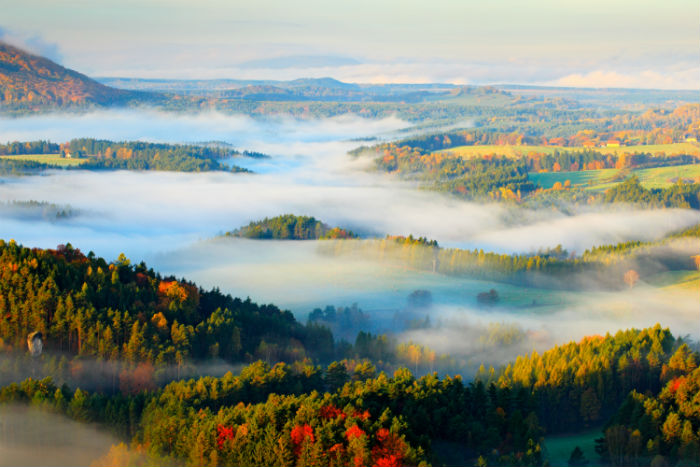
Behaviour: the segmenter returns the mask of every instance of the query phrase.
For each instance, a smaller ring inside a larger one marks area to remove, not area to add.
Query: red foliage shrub
[[[349,441],[354,438],[360,438],[360,437],[365,435],[365,432],[355,424],[349,428],[348,428],[346,432],[346,436],[348,440]]]
[[[363,412],[356,411],[353,413],[353,417],[357,418],[363,421],[365,421],[369,419],[370,418],[370,414],[368,410],[366,410]]]
[[[339,417],[343,419],[347,416],[338,408],[331,404],[326,406],[321,407],[319,413],[322,418],[329,419],[333,419]]]
[[[226,441],[234,439],[235,433],[233,427],[229,427],[219,424],[217,427],[217,446],[219,450],[222,450]]]
[[[294,451],[297,456],[300,454],[303,443],[308,439],[309,442],[313,443],[315,439],[312,427],[307,424],[302,425],[298,425],[293,428],[291,432],[291,439],[294,445]]]
[[[675,378],[670,382],[670,386],[669,389],[671,393],[675,393],[679,388],[685,381],[685,377],[677,377],[679,378]]]
[[[401,466],[406,448],[404,441],[397,435],[384,428],[380,428],[376,434],[377,445],[372,448],[372,457],[375,467],[396,467]]]

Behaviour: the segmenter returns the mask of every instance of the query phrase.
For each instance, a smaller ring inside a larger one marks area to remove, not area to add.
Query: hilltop
[[[256,239],[299,240],[334,239],[353,238],[357,238],[357,235],[350,231],[337,227],[331,227],[313,217],[305,216],[298,216],[291,214],[287,214],[270,218],[266,218],[261,221],[253,221],[248,225],[227,233],[224,235],[230,237],[238,237]]]
[[[123,104],[129,101],[154,96],[147,93],[116,89],[102,84],[80,73],[62,66],[44,57],[34,55],[4,42],[0,42],[0,106],[23,107],[86,105],[104,105]]]

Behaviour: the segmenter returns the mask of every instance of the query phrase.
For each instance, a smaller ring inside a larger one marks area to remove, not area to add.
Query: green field
[[[0,156],[0,158],[22,161],[31,161],[60,166],[76,166],[84,163],[87,159],[67,158],[63,157],[59,154],[29,154],[27,155],[10,155]]]
[[[613,178],[618,174],[619,169],[602,169],[600,170],[590,170],[571,172],[557,172],[529,173],[528,177],[535,183],[539,183],[542,188],[549,189],[557,182],[564,184],[565,180],[570,180],[573,186],[582,185],[587,188],[593,188],[607,183],[614,184]]]
[[[657,287],[661,287],[671,291],[677,291],[700,292],[700,271],[667,271],[650,277],[645,280],[649,284]]]
[[[572,150],[575,148],[564,148],[556,146],[540,146],[518,145],[475,145],[473,146],[460,146],[444,150],[436,151],[435,152],[447,153],[460,156],[467,158],[479,157],[494,154],[511,158],[515,158],[528,155],[530,152],[547,154],[551,154],[558,150],[563,150],[567,149]]]
[[[603,169],[572,172],[561,172],[529,173],[529,179],[546,189],[550,188],[557,182],[563,183],[569,179],[574,186],[579,185],[591,190],[600,191],[612,187],[616,182],[615,177],[621,171],[618,169]],[[692,180],[697,181],[700,176],[700,164],[683,165],[630,170],[630,175],[634,174],[639,177],[641,184],[647,188],[661,188],[670,186],[680,178],[688,181]]]
[[[653,145],[643,145],[612,147],[601,147],[587,148],[582,146],[574,147],[550,146],[528,145],[486,145],[460,146],[434,152],[444,152],[465,157],[482,157],[486,155],[494,154],[513,158],[524,156],[532,152],[543,154],[551,154],[557,151],[582,151],[591,149],[604,154],[633,153],[645,153],[658,154],[663,153],[667,155],[684,154],[695,155],[700,156],[700,144],[683,142],[684,143],[677,143]]]
[[[577,434],[569,435],[558,435],[545,437],[544,444],[546,458],[553,467],[558,467],[567,466],[570,455],[576,446],[580,447],[589,463],[588,467],[595,467],[601,464],[596,463],[598,456],[595,452],[595,439],[602,437],[601,428],[595,428]]]
[[[648,188],[658,188],[665,187],[673,183],[679,179],[700,181],[700,164],[693,164],[691,165],[684,165],[634,170],[633,173],[638,176],[642,184]]]

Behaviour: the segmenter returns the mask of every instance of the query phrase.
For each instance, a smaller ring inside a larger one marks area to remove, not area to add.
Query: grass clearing
[[[570,180],[573,186],[578,186],[595,191],[601,191],[609,188],[618,183],[615,179],[621,169],[603,169],[572,172],[558,172],[530,173],[529,177],[534,183],[539,183],[542,188],[549,189],[557,182],[564,184],[566,180]],[[631,170],[630,175],[638,176],[642,185],[646,188],[666,188],[675,183],[679,178],[689,181],[700,181],[700,164],[688,164],[684,165],[638,169]]]
[[[567,466],[570,455],[576,446],[579,446],[583,452],[585,457],[589,462],[588,466],[593,467],[601,464],[597,462],[599,457],[595,451],[595,439],[602,437],[601,427],[598,427],[574,434],[562,435],[546,436],[544,440],[544,446],[546,451],[545,456],[549,461],[550,465],[557,467],[560,466]]]
[[[557,182],[564,184],[566,180],[570,180],[573,186],[581,185],[587,188],[593,189],[604,184],[615,184],[614,177],[619,173],[619,169],[601,169],[599,170],[590,170],[571,172],[555,172],[531,173],[527,176],[535,183],[539,183],[542,188],[549,189]]]
[[[657,287],[661,287],[669,291],[677,291],[700,292],[700,271],[666,271],[668,272],[659,273],[647,278],[645,281],[649,284]]]
[[[84,163],[87,159],[69,158],[62,157],[60,154],[30,154],[26,155],[6,155],[0,156],[0,158],[21,161],[30,161],[53,165],[60,166],[76,166]]]
[[[641,153],[644,153],[672,155],[685,154],[700,156],[700,144],[687,142],[680,143],[659,144],[647,145],[637,145],[614,147],[608,147],[592,148],[604,154]]]
[[[518,145],[475,145],[471,146],[460,146],[444,150],[434,152],[446,153],[467,158],[481,157],[494,154],[511,158],[516,158],[525,156],[532,152],[547,154],[552,154],[557,150],[565,150],[565,148],[554,146],[540,146]]]
[[[685,165],[662,167],[634,170],[633,173],[639,177],[641,183],[648,188],[661,188],[666,187],[674,183],[679,179],[700,181],[700,164],[691,164]]]
[[[661,154],[670,155],[686,154],[700,156],[700,144],[696,143],[683,142],[666,144],[622,146],[618,147],[595,147],[589,148],[581,146],[573,147],[528,145],[485,145],[459,146],[433,152],[447,153],[468,158],[479,157],[494,154],[511,158],[525,156],[532,152],[542,154],[552,154],[556,151],[565,152],[578,152],[586,150],[593,150],[604,154],[641,153]]]

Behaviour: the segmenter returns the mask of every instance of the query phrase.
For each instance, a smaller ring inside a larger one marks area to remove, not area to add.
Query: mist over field
[[[437,326],[425,329],[408,330],[402,333],[400,339],[427,346],[439,352],[457,356],[467,356],[475,364],[483,363],[497,366],[513,359],[514,355],[528,353],[534,350],[542,352],[556,345],[579,340],[582,336],[614,334],[618,329],[651,327],[661,320],[676,336],[689,336],[696,341],[700,335],[700,328],[697,322],[698,303],[696,293],[682,293],[645,286],[630,290],[611,292],[575,293],[561,294],[559,305],[540,309],[504,308],[486,311],[473,305],[466,306],[444,305],[435,307],[429,312]],[[517,327],[522,333],[517,339],[496,345],[488,340],[490,326],[499,323],[517,323]]]
[[[406,298],[413,290],[428,289],[436,300],[431,322],[450,326],[406,334],[407,338],[439,347],[445,342],[466,342],[453,334],[467,331],[464,323],[519,322],[528,333],[540,336],[540,346],[632,325],[648,325],[658,321],[666,299],[653,294],[639,301],[640,294],[584,294],[541,292],[538,305],[551,305],[523,310],[524,299],[497,312],[474,308],[476,294],[494,287],[506,294],[527,296],[527,288],[510,288],[494,283],[435,275],[352,255],[330,257],[319,253],[317,242],[257,241],[214,237],[253,221],[286,213],[314,216],[327,224],[350,229],[363,236],[408,235],[437,239],[442,246],[511,253],[530,253],[560,244],[570,252],[580,253],[594,246],[632,240],[652,240],[700,222],[700,212],[680,209],[646,210],[621,206],[610,208],[582,208],[566,214],[555,210],[516,210],[503,204],[479,204],[416,188],[413,184],[367,171],[373,163],[368,157],[351,158],[346,152],[360,144],[347,139],[376,135],[382,137],[407,125],[396,118],[374,121],[353,117],[308,121],[282,119],[265,121],[213,113],[175,116],[152,111],[135,112],[102,112],[85,115],[48,116],[3,120],[0,140],[48,138],[57,141],[88,135],[116,140],[140,139],[167,142],[224,141],[238,148],[269,153],[270,159],[234,158],[232,162],[252,169],[254,174],[105,171],[49,171],[47,175],[1,179],[0,201],[47,201],[76,211],[70,218],[49,220],[0,211],[0,238],[13,239],[25,245],[52,248],[65,242],[113,260],[123,251],[133,261],[143,261],[163,273],[188,278],[208,288],[219,287],[225,292],[292,309],[302,321],[314,307],[358,305],[372,315],[371,331],[394,331],[393,315],[406,306]],[[669,320],[685,330],[693,307],[681,300]],[[626,313],[613,303],[634,303],[641,307],[639,313]],[[479,351],[468,348],[447,350],[460,354]]]
[[[692,290],[681,291],[662,288],[641,282],[632,289],[604,290],[599,278],[583,275],[568,279],[569,290],[512,285],[493,281],[443,275],[411,269],[404,263],[383,259],[360,252],[337,256],[325,253],[326,241],[261,241],[231,238],[222,238],[198,243],[188,248],[156,256],[152,261],[160,270],[186,276],[207,287],[218,287],[239,296],[249,296],[255,301],[269,302],[291,309],[303,322],[313,309],[329,305],[347,307],[355,304],[370,317],[364,331],[396,333],[400,341],[410,341],[433,348],[438,352],[466,358],[474,364],[485,363],[495,366],[534,349],[540,351],[584,336],[611,333],[623,328],[652,326],[661,320],[677,335],[689,334],[696,340],[700,334],[697,324],[697,293]],[[508,346],[499,340],[488,342],[489,326],[499,324],[517,325],[522,335]],[[431,306],[412,310],[408,297],[417,290],[425,290],[431,293]],[[479,306],[476,295],[494,288],[500,295],[500,304],[494,307]],[[699,247],[696,242],[671,247],[682,257],[692,255]],[[426,328],[411,329],[406,320],[422,323],[428,318],[429,324]],[[634,266],[643,273],[651,264]]]
[[[374,120],[347,115],[322,120],[314,119],[296,119],[285,117],[254,118],[243,115],[230,115],[212,111],[197,113],[169,113],[146,108],[136,110],[105,110],[82,113],[55,113],[17,118],[0,117],[0,141],[28,141],[41,139],[62,142],[74,138],[87,137],[119,141],[138,140],[171,143],[191,143],[215,141],[225,142],[244,149],[262,150],[266,148],[278,148],[277,152],[298,153],[298,147],[285,144],[318,143],[384,134],[388,135],[411,125],[397,118]]]
[[[513,224],[508,217],[508,208],[498,205],[481,205],[457,200],[444,195],[415,190],[409,185],[362,172],[362,165],[349,172],[335,171],[340,163],[354,169],[353,162],[329,152],[327,161],[319,156],[310,163],[276,174],[87,172],[83,171],[54,172],[46,176],[5,179],[0,188],[0,200],[40,200],[68,206],[80,212],[74,218],[46,223],[38,230],[36,221],[7,216],[0,228],[1,237],[48,248],[68,241],[107,257],[115,257],[122,251],[135,258],[147,257],[150,253],[166,251],[237,228],[251,221],[286,213],[314,216],[329,224],[349,228],[361,234],[383,236],[387,234],[423,236],[438,240],[442,245],[510,252],[529,252],[561,244],[570,251],[582,252],[595,245],[630,240],[651,240],[699,222],[700,213],[688,210],[610,210],[567,216],[557,212],[533,213],[533,222],[525,218]]]
[[[122,252],[138,258],[184,246],[198,239],[205,239],[263,217],[289,213],[314,216],[331,225],[340,225],[365,235],[410,234],[438,240],[441,244],[506,252],[528,252],[561,244],[571,251],[581,252],[594,245],[629,240],[651,240],[700,221],[700,213],[684,210],[599,209],[567,215],[557,211],[524,211],[516,216],[502,204],[485,205],[463,201],[441,194],[416,190],[414,185],[367,171],[373,161],[362,157],[354,159],[345,153],[360,144],[347,139],[386,134],[406,126],[398,118],[375,121],[352,117],[307,121],[284,119],[268,121],[210,113],[197,115],[169,115],[153,111],[135,112],[114,111],[82,115],[56,115],[2,120],[0,140],[47,138],[61,142],[73,137],[89,136],[119,140],[139,139],[167,142],[225,141],[239,148],[271,154],[271,159],[234,158],[231,162],[252,169],[256,174],[56,171],[40,177],[4,178],[0,184],[0,201],[35,200],[67,205],[82,213],[74,218],[36,228],[35,223],[9,218],[0,227],[0,236],[47,248],[68,241],[111,258]]]

